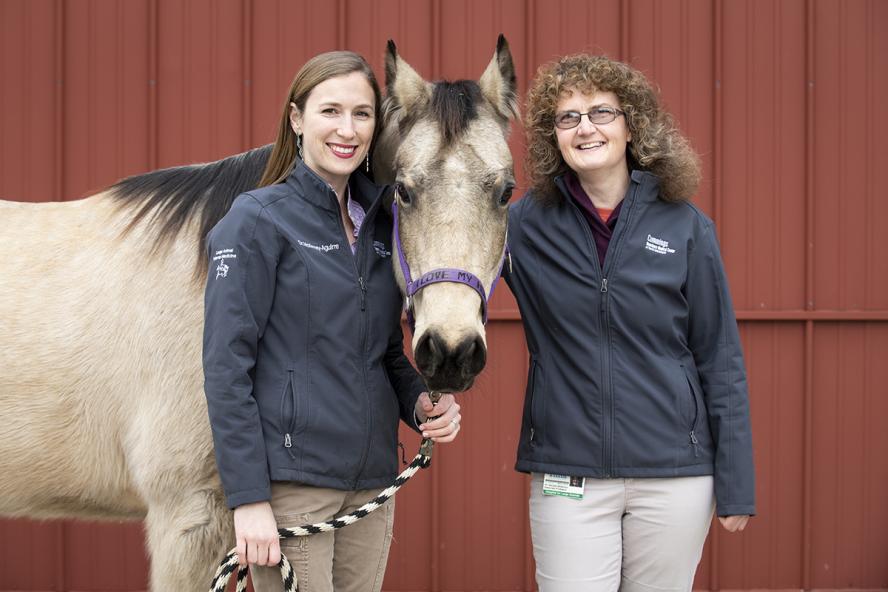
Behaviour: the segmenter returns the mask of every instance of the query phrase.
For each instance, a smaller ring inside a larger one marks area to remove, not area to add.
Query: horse
[[[8,254],[0,259],[0,513],[7,517],[143,520],[150,559],[150,590],[204,590],[220,557],[233,545],[233,525],[216,470],[202,381],[203,286],[208,268],[204,237],[240,193],[256,186],[271,150],[266,146],[210,163],[170,168],[127,178],[92,196],[72,202],[30,204],[0,201],[0,241]],[[398,252],[419,275],[441,267],[462,269],[476,276],[488,291],[495,281],[505,238],[506,212],[501,195],[514,182],[507,140],[509,122],[516,114],[514,66],[506,40],[500,35],[493,58],[478,82],[425,82],[389,43],[386,55],[387,94],[373,166],[377,180],[398,183]],[[483,366],[486,346],[478,293],[466,285],[434,284],[415,295],[409,307],[417,322],[412,344],[419,367],[431,387],[456,392],[467,388]],[[396,261],[395,274],[406,290],[405,276]]]

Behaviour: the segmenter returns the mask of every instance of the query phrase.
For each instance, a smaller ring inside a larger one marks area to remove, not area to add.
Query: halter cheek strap
[[[488,320],[488,300],[492,295],[507,259],[511,262],[506,240],[504,241],[499,272],[492,282],[489,294],[485,294],[482,282],[477,276],[468,271],[456,268],[441,268],[433,269],[413,281],[409,266],[404,255],[400,237],[397,201],[392,202],[394,245],[406,286],[406,292],[405,309],[409,326],[412,333],[415,329],[415,322],[412,303],[413,296],[423,288],[435,283],[445,282],[465,284],[477,292],[481,299],[482,311],[482,323],[486,324]]]

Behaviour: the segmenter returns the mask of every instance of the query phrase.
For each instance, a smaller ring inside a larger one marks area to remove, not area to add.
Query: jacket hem
[[[697,476],[714,475],[714,468],[711,463],[707,463],[677,467],[659,467],[641,468],[615,467],[608,471],[601,467],[592,467],[532,461],[519,459],[514,467],[518,472],[530,473],[534,472],[559,474],[578,477],[605,478],[646,478]]]
[[[321,487],[345,491],[353,491],[386,487],[393,483],[397,475],[393,473],[385,476],[364,478],[355,480],[354,478],[348,479],[314,474],[302,471],[284,468],[270,468],[270,476],[272,481],[294,482],[310,486]]]

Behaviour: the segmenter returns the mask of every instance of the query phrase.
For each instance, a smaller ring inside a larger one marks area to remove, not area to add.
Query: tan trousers
[[[394,512],[394,499],[390,499],[384,505],[357,522],[338,530],[312,535],[281,540],[281,549],[292,565],[297,578],[300,592],[378,592],[382,586],[392,535]],[[345,491],[288,483],[273,482],[271,503],[278,527],[292,527],[324,521],[351,512],[378,495],[383,489]],[[283,587],[279,568],[251,566],[251,574],[255,592],[281,592]]]
[[[643,592],[690,591],[714,511],[714,486],[712,476],[691,477],[630,479],[586,479],[583,500],[542,494],[542,474],[534,474],[531,481],[530,520],[537,581],[540,592]]]

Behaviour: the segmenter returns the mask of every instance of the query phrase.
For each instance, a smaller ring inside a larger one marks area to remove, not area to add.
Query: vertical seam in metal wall
[[[745,53],[744,68],[745,79],[744,90],[745,121],[751,122],[756,121],[753,112],[753,101],[750,95],[751,89],[755,88],[755,74],[756,18],[754,7],[751,3],[744,4],[745,12],[745,32],[744,45]],[[750,239],[750,229],[754,221],[754,214],[751,215],[752,205],[752,186],[756,179],[755,175],[747,175],[747,180],[744,186],[743,204],[745,227],[745,239],[743,243],[743,255],[742,262],[744,269],[744,276],[747,280],[744,288],[745,304],[748,309],[753,301],[752,285],[754,283],[750,281],[753,256],[751,252],[754,243]],[[744,130],[744,162],[748,171],[750,167],[754,168],[755,158],[752,125],[745,125]]]
[[[346,9],[346,0],[337,0],[336,8],[337,12],[336,21],[337,19],[337,49],[346,49]]]
[[[87,163],[86,167],[87,185],[91,189],[95,184],[93,173],[95,158],[95,147],[97,143],[95,136],[95,109],[96,103],[93,90],[95,86],[94,71],[95,36],[93,30],[93,0],[89,0],[87,7],[87,67],[87,114]]]
[[[775,175],[772,190],[777,190],[771,201],[775,204],[774,211],[777,245],[771,277],[770,288],[770,308],[775,308],[774,290],[779,294],[780,276],[780,256],[783,252],[780,228],[781,224],[781,202],[779,198],[780,179],[783,170],[782,153],[779,144],[779,138],[783,137],[781,128],[782,120],[781,114],[782,98],[782,68],[783,60],[782,41],[784,37],[781,33],[782,23],[780,7],[775,3],[772,7],[772,21],[777,24],[774,31],[775,52],[779,58],[775,62],[775,66],[772,72],[772,86],[775,90],[776,97],[773,118],[775,123],[771,131],[772,154],[776,155]],[[779,526],[777,521],[772,521],[769,529],[770,557],[779,557],[778,538],[775,534]],[[770,328],[772,362],[779,356],[775,353],[779,351],[778,323],[771,323]],[[778,446],[773,446],[769,452],[769,468],[779,466]],[[781,397],[772,397],[771,419],[781,417],[779,413]],[[769,587],[773,587],[776,576],[775,573],[777,560],[769,563],[768,574]],[[767,494],[769,507],[777,507],[777,488],[771,488]],[[771,371],[770,392],[776,393],[776,373]],[[777,308],[783,308],[780,302]]]
[[[864,126],[864,145],[867,150],[864,171],[865,202],[864,257],[864,291],[861,308],[869,311],[869,286],[872,282],[870,270],[872,239],[873,201],[874,189],[872,182],[872,161],[873,150],[871,126]],[[869,376],[868,367],[869,338],[872,327],[872,323],[864,323],[863,328],[863,363],[862,374],[865,382],[862,389],[863,405],[863,429],[862,467],[875,466],[870,463],[871,451],[867,443],[871,441],[870,425],[866,418],[872,417],[870,411],[871,393],[876,390],[867,388],[865,377]],[[866,519],[868,507],[870,509],[871,471],[864,470],[863,474],[861,523],[862,521],[860,548],[866,550],[871,529],[870,520]],[[874,20],[872,0],[866,1],[864,73],[875,72],[872,68],[872,29]],[[870,76],[866,76],[864,99],[865,121],[872,121],[872,99],[873,85]],[[861,561],[859,579],[862,583],[866,577],[866,562]]]
[[[775,62],[775,67],[772,74],[772,84],[776,94],[774,116],[775,124],[771,132],[772,153],[776,155],[777,160],[772,191],[776,189],[776,193],[773,197],[776,234],[777,254],[783,254],[781,224],[781,202],[779,198],[780,181],[783,169],[782,154],[779,144],[779,138],[783,137],[781,126],[782,122],[782,68],[784,55],[782,41],[785,37],[781,34],[782,23],[780,6],[775,3],[772,7],[772,21],[777,23],[774,32],[775,53],[780,57]],[[782,299],[775,298],[775,293],[780,294],[780,266],[781,256],[773,257],[774,265],[772,270],[770,286],[770,308],[782,308]],[[769,528],[770,550],[770,557],[778,557],[779,549],[777,544],[778,538],[774,533],[778,526],[775,520]],[[777,323],[771,323],[771,349],[772,363],[777,357],[779,337]],[[776,561],[770,563],[768,571],[769,587],[773,587],[776,577]],[[777,450],[778,446],[774,446],[770,452],[768,467],[774,467],[779,465]],[[780,397],[772,397],[771,418],[779,417]],[[770,392],[776,393],[776,373],[771,371]],[[775,488],[768,492],[769,507],[777,507],[771,500],[778,495]]]
[[[27,199],[32,199],[33,195],[31,191],[31,180],[30,167],[31,159],[29,159],[31,143],[31,134],[23,133],[21,140],[21,151],[26,157],[25,172],[22,182],[22,195],[27,196]],[[24,100],[22,101],[24,113],[21,116],[25,129],[28,129],[31,119],[31,105],[27,98],[30,84],[20,84],[18,90]],[[32,44],[31,33],[32,10],[24,10],[24,22],[22,26],[24,45],[29,48]],[[29,72],[33,69],[28,65],[28,55],[22,51],[21,60],[22,67],[25,72]]]
[[[781,213],[782,209],[779,197],[784,166],[783,159],[783,152],[780,148],[780,138],[784,137],[782,127],[782,102],[783,94],[782,90],[784,55],[782,42],[784,37],[781,33],[783,24],[781,3],[772,4],[773,20],[777,24],[774,37],[775,51],[779,58],[775,62],[775,67],[772,82],[776,95],[774,115],[775,124],[772,130],[771,139],[776,161],[774,180],[771,191],[775,191],[772,201],[775,205],[774,211],[777,247],[773,261],[772,280],[770,284],[769,308],[773,309],[779,300],[774,294],[780,294],[781,278],[781,262],[784,251],[782,243],[783,234],[780,230],[782,219]]]
[[[832,515],[838,524],[842,509],[847,507],[844,502],[846,498],[844,485],[848,472],[843,461],[847,448],[845,440],[841,436],[847,408],[840,404],[839,394],[841,390],[840,385],[846,384],[847,376],[846,363],[838,363],[836,370],[836,379],[833,391],[835,399],[835,412],[832,416],[836,432],[840,436],[835,439],[835,451],[837,462],[837,478],[832,480],[832,485],[835,495]],[[839,45],[838,60],[839,68],[839,80],[838,89],[846,89],[850,76],[849,69],[841,66],[848,63],[847,16],[847,3],[837,3],[839,14],[837,30]],[[839,124],[838,142],[839,146],[838,155],[840,160],[837,169],[838,182],[837,188],[840,193],[846,186],[845,162],[842,158],[846,153],[847,142],[844,128],[847,122],[841,111],[838,115]],[[837,309],[845,311],[848,307],[844,277],[838,277],[838,288]],[[838,563],[838,556],[840,547],[838,527],[834,530],[835,536],[831,537],[831,558],[834,565]],[[838,339],[834,341],[838,346],[839,353],[844,350],[842,346],[847,338],[846,323],[837,323]],[[844,241],[838,241],[838,261],[846,261]],[[845,213],[843,208],[837,208],[838,228],[844,228]],[[831,575],[833,584],[845,574],[837,574],[833,571]],[[841,203],[842,195],[831,196]]]
[[[441,4],[440,0],[432,0],[432,11],[430,20],[431,28],[431,36],[430,36],[432,47],[431,46],[432,62],[432,79],[437,79],[441,77],[441,33],[440,29],[441,23]]]
[[[206,160],[212,160],[219,157],[218,143],[219,143],[218,125],[216,123],[220,121],[219,112],[219,98],[221,95],[219,87],[220,79],[217,56],[218,50],[218,37],[217,33],[219,25],[219,14],[218,3],[210,2],[210,80],[209,85],[211,89],[210,109],[211,113],[210,134],[210,142],[209,151],[212,156]],[[193,157],[188,156],[189,161]]]
[[[124,152],[126,148],[124,137],[125,124],[123,114],[123,106],[127,103],[123,97],[125,84],[123,63],[126,60],[121,39],[124,29],[124,23],[123,12],[127,4],[120,3],[115,5],[116,15],[115,48],[116,72],[117,82],[115,90],[116,109],[115,118],[115,135],[116,147],[114,151],[115,169],[114,174],[115,178],[122,178],[125,167],[126,158]]]
[[[629,0],[620,0],[620,21],[621,36],[620,43],[621,61],[630,62],[629,57],[630,47],[629,43],[630,33],[630,25]]]
[[[148,131],[147,135],[148,145],[148,170],[155,170],[158,166],[158,128],[157,124],[158,96],[158,70],[157,61],[158,43],[157,39],[158,33],[158,13],[157,0],[149,0],[148,5],[148,111]]]
[[[681,69],[681,96],[680,100],[681,110],[681,117],[684,122],[683,126],[686,130],[689,123],[688,99],[689,93],[690,75],[688,43],[689,33],[687,0],[682,0],[680,7],[680,57],[682,66]]]
[[[242,102],[241,106],[242,112],[241,150],[246,150],[252,147],[252,87],[253,83],[252,60],[252,0],[242,0],[242,69],[241,73],[242,79]]]
[[[805,0],[805,21],[806,37],[805,60],[806,82],[805,107],[806,120],[805,127],[805,283],[805,311],[813,311],[814,307],[814,107],[814,0]],[[802,588],[808,591],[811,587],[813,503],[812,499],[813,471],[813,383],[814,327],[813,320],[809,318],[805,323],[804,398],[804,452],[803,499],[803,529]]]
[[[839,89],[847,89],[850,68],[845,68],[840,65],[849,63],[846,31],[847,27],[847,3],[838,3],[839,19],[838,29],[839,45]],[[838,153],[840,160],[836,168],[838,179],[837,188],[841,191],[846,185],[845,180],[846,176],[845,167],[848,161],[844,161],[843,156],[847,156],[846,148],[847,144],[847,133],[845,129],[847,121],[841,109],[837,117],[840,122],[839,127],[842,131],[838,135],[839,148]],[[843,277],[840,277],[838,282],[837,309],[845,311],[848,307],[847,291]],[[838,261],[846,261],[846,241],[837,241]],[[836,208],[839,229],[844,227],[845,212],[846,208]],[[841,195],[836,195],[835,198],[841,199]]]
[[[183,111],[181,115],[182,119],[182,124],[180,127],[180,159],[192,159],[191,154],[190,145],[188,141],[189,136],[186,130],[186,124],[190,119],[190,113],[189,88],[187,84],[188,78],[185,69],[191,65],[191,55],[187,32],[190,28],[190,19],[187,19],[187,4],[183,3],[180,6],[181,14],[180,18],[181,28],[181,38],[183,58],[183,66],[180,71],[181,87]]]
[[[660,57],[662,52],[660,51],[661,37],[658,24],[662,23],[661,7],[661,3],[654,3],[652,13],[652,44],[653,56],[652,65],[653,71],[651,75],[654,80],[661,80],[661,61]]]

